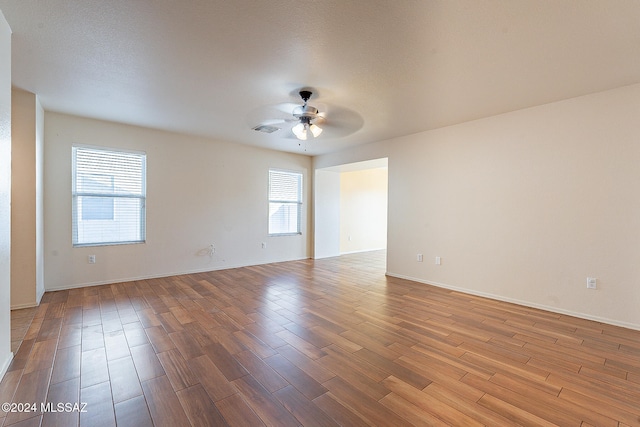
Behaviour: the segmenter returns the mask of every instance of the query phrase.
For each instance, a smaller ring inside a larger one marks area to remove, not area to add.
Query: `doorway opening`
[[[314,223],[314,259],[330,257],[353,253],[386,250],[387,240],[388,184],[388,158],[383,158],[367,161],[347,164],[315,170]]]

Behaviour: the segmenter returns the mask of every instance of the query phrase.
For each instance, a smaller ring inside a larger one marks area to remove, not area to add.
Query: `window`
[[[83,147],[73,147],[72,152],[72,240],[74,246],[87,246],[138,243],[143,243],[145,239],[146,159],[145,153],[125,152]]]
[[[114,220],[114,201],[112,197],[107,198],[99,197],[85,196],[82,201],[82,205],[81,214],[82,220]],[[78,177],[82,183],[80,188],[92,189],[94,193],[109,194],[113,194],[114,188],[114,176],[110,175],[105,175],[87,174]]]
[[[300,173],[275,170],[269,170],[269,235],[301,234],[302,186],[302,174]]]

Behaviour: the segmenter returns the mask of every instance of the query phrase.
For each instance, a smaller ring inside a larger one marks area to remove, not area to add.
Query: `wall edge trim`
[[[0,367],[0,379],[1,381],[8,370],[8,369],[14,357],[14,353],[13,352],[9,352],[7,358],[2,364]]]

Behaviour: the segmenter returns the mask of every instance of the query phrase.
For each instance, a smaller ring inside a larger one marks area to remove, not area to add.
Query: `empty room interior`
[[[454,0],[344,1],[0,0],[0,426],[542,426],[640,426],[640,2],[635,0]]]

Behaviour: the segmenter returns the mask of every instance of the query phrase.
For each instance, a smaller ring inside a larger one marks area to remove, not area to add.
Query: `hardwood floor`
[[[314,261],[306,260],[47,293],[38,309],[14,312],[16,345],[25,334],[13,362],[0,385],[0,402],[36,403],[35,412],[0,412],[0,425],[25,426],[290,426],[379,426],[430,425],[479,426],[483,425],[640,426],[640,332],[441,289],[385,276],[383,251]],[[69,404],[72,411],[41,411],[40,402]],[[29,327],[19,329],[20,318]]]

